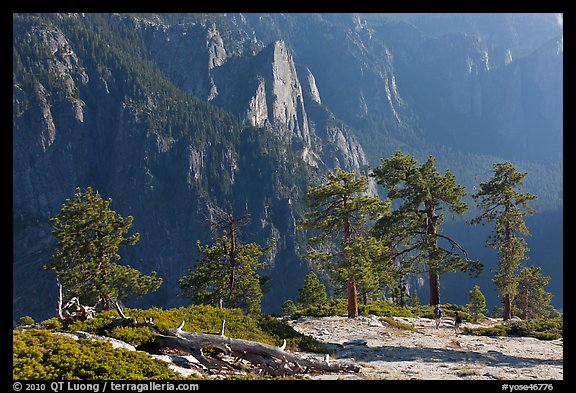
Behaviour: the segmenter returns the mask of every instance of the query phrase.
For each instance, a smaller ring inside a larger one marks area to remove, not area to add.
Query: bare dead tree
[[[154,334],[156,340],[160,346],[179,350],[191,354],[205,368],[211,370],[219,370],[233,368],[232,364],[204,353],[206,349],[217,349],[221,352],[234,358],[235,362],[242,360],[249,362],[263,372],[275,376],[291,375],[316,370],[332,372],[357,372],[361,369],[358,365],[347,363],[330,363],[328,355],[322,360],[300,356],[285,350],[286,344],[286,339],[281,346],[276,346],[248,340],[229,338],[224,335],[225,320],[223,320],[219,334],[188,332],[182,330],[184,321],[176,328],[167,329],[167,334],[161,334],[156,330]]]
[[[238,240],[239,228],[248,224],[251,220],[251,215],[245,215],[237,217],[219,208],[211,208],[210,210],[211,216],[207,220],[212,232],[225,230],[226,231],[230,241],[230,250],[229,248],[228,253],[230,268],[230,274],[228,287],[231,295],[233,293],[236,285],[236,272],[238,252]],[[232,296],[229,300],[231,309],[235,307],[235,300]]]

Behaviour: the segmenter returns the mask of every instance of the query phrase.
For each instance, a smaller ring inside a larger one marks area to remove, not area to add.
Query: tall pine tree
[[[364,175],[357,177],[356,172],[348,172],[337,167],[333,172],[328,174],[327,180],[324,184],[314,187],[310,187],[307,194],[312,211],[305,213],[305,219],[298,225],[303,229],[312,229],[316,234],[309,239],[311,244],[320,246],[321,250],[315,249],[308,254],[310,258],[317,261],[325,262],[330,271],[335,272],[340,282],[346,286],[348,302],[348,318],[354,318],[358,316],[358,298],[357,285],[362,275],[374,274],[367,264],[359,266],[360,259],[355,257],[353,252],[355,239],[364,233],[364,228],[369,219],[376,219],[389,212],[390,202],[381,200],[367,194],[368,186],[368,178]]]
[[[385,216],[376,223],[373,232],[389,245],[394,259],[397,259],[405,271],[414,271],[416,265],[425,264],[429,277],[429,305],[440,304],[440,273],[460,270],[467,272],[473,276],[478,276],[483,266],[477,261],[469,259],[465,250],[452,238],[441,233],[445,210],[454,214],[463,214],[469,208],[462,199],[465,195],[464,187],[458,184],[448,168],[442,176],[435,167],[435,158],[431,155],[424,164],[418,165],[416,160],[407,154],[397,151],[392,157],[382,160],[381,166],[374,169],[373,175],[381,185],[386,188],[388,198],[399,201],[400,205],[389,216]]]
[[[529,206],[529,202],[536,199],[536,196],[530,193],[520,193],[518,190],[522,185],[527,173],[518,172],[512,163],[506,162],[493,164],[493,176],[489,181],[480,183],[479,191],[472,196],[481,211],[480,215],[469,221],[473,224],[483,224],[490,221],[495,223],[493,231],[486,244],[497,250],[499,255],[498,264],[498,270],[495,275],[494,279],[497,289],[503,296],[503,319],[508,321],[512,316],[512,302],[517,290],[518,283],[517,276],[522,261],[527,259],[525,254],[528,250],[524,236],[529,235],[529,231],[524,221],[526,215],[533,214],[535,210]]]
[[[120,259],[118,252],[120,246],[133,245],[139,241],[139,233],[127,235],[133,223],[132,215],[124,218],[110,208],[111,199],[105,200],[89,186],[84,192],[78,187],[74,197],[65,201],[57,217],[52,218],[53,234],[57,239],[57,248],[50,263],[43,268],[54,271],[67,297],[76,297],[84,304],[93,304],[98,302],[107,310],[116,300],[125,301],[132,296],[141,296],[158,288],[163,279],[156,277],[156,271],[147,276],[127,265],[121,265],[117,263]]]

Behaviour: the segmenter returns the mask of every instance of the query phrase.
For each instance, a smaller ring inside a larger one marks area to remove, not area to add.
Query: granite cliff
[[[141,234],[140,246],[125,251],[122,258],[146,271],[157,270],[166,282],[147,302],[169,305],[182,304],[176,282],[191,268],[197,256],[195,240],[208,241],[210,232],[203,224],[214,206],[252,216],[252,224],[245,231],[261,244],[273,238],[279,243],[266,273],[272,276],[271,298],[295,297],[296,286],[307,270],[299,256],[295,223],[300,216],[307,184],[326,170],[337,166],[352,170],[364,170],[368,164],[364,152],[349,129],[321,104],[313,75],[303,67],[304,89],[290,50],[279,40],[255,53],[229,59],[215,26],[174,33],[160,25],[118,15],[90,16],[73,14],[45,17],[19,16],[14,19],[15,44],[13,176],[14,262],[14,315],[25,312],[42,317],[51,316],[56,295],[54,278],[40,269],[52,255],[55,244],[49,222],[77,186],[92,186],[113,202],[112,207],[121,214],[135,216],[134,230]],[[119,39],[112,32],[92,48],[81,40],[96,40],[96,32],[110,22],[118,31],[135,34],[131,41]],[[157,53],[158,40],[188,43],[167,49],[163,56]],[[191,74],[173,82],[168,77]],[[182,37],[188,32],[192,39],[186,42]],[[310,105],[313,116],[307,114]]]

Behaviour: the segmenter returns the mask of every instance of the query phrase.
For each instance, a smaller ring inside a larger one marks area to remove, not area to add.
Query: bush
[[[28,316],[23,316],[17,321],[16,325],[18,326],[22,326],[31,325],[35,323],[34,319],[32,317]]]
[[[365,305],[359,305],[359,312],[364,315],[372,315],[388,317],[396,316],[407,317],[413,317],[414,315],[413,309],[417,309],[420,307],[404,307],[392,304],[390,302],[383,300],[377,300]]]
[[[312,316],[316,317],[337,316],[347,316],[347,299],[339,299],[329,298],[326,303],[313,305],[304,308],[297,311],[293,316],[297,318],[301,316]]]
[[[45,329],[53,331],[59,331],[63,329],[63,325],[61,321],[57,318],[51,318],[41,322],[41,324]]]
[[[47,330],[13,331],[13,379],[25,380],[62,379],[113,379],[117,380],[126,379],[136,380],[141,379],[181,379],[182,377],[169,369],[167,364],[159,360],[153,359],[145,353],[129,351],[121,349],[114,349],[110,343],[81,339],[77,341],[69,337],[55,334]]]
[[[274,325],[271,321],[276,318],[263,316],[257,317],[247,316],[238,309],[217,308],[209,305],[193,305],[193,306],[168,309],[153,308],[144,310],[140,309],[125,309],[124,314],[141,322],[146,318],[152,318],[155,326],[160,332],[165,334],[169,328],[175,328],[184,320],[183,331],[214,333],[219,333],[222,321],[225,318],[225,335],[229,337],[261,342],[266,344],[277,345],[281,344],[283,338],[295,337],[296,332],[287,324],[279,321]],[[116,311],[105,311],[97,314],[95,318],[83,321],[77,321],[64,328],[59,320],[55,318],[45,321],[41,324],[49,330],[73,332],[79,330],[94,334],[115,338],[126,342],[136,347],[153,342],[153,333],[146,327],[110,326],[117,315]],[[280,324],[284,325],[281,329]]]
[[[282,304],[281,312],[282,316],[287,316],[289,317],[293,315],[297,312],[297,308],[294,302],[290,299],[286,301],[285,301],[283,305]]]
[[[412,324],[408,324],[397,321],[394,319],[390,317],[383,317],[378,320],[388,323],[390,325],[403,330],[408,330],[415,331],[416,329],[414,325]]]
[[[322,353],[327,353],[328,349],[325,345],[313,338],[302,334],[298,332],[285,322],[268,315],[262,315],[258,321],[258,325],[265,331],[277,338],[278,343],[284,339],[287,339],[287,348],[294,350],[297,349],[304,351]]]
[[[464,328],[464,332],[476,335],[497,336],[511,336],[532,337],[544,340],[549,340],[558,339],[563,337],[563,320],[560,318],[536,318],[534,319],[515,321],[507,321],[493,327],[485,328]]]
[[[117,326],[112,329],[106,336],[117,339],[123,341],[132,345],[138,347],[145,344],[149,344],[153,342],[154,338],[153,334],[151,330],[147,328],[141,328],[125,326]]]
[[[519,321],[510,321],[507,323],[508,327],[508,335],[527,336],[543,339],[557,339],[563,337],[563,322],[561,318],[547,318],[542,317]]]
[[[473,320],[468,310],[467,306],[452,304],[446,303],[448,304],[441,304],[440,307],[442,311],[443,318],[453,319],[456,311],[457,311],[464,321],[468,321]],[[422,307],[420,316],[433,319],[433,311],[434,307],[429,305]]]
[[[186,321],[183,328],[184,331],[213,333],[219,333],[221,326],[222,320],[225,319],[225,335],[229,337],[257,341],[269,344],[275,344],[275,338],[260,328],[256,319],[253,317],[243,314],[240,309],[217,308],[210,305],[192,305],[194,306],[176,308],[164,310],[159,308],[153,308],[145,310],[135,309],[126,309],[124,314],[141,321],[145,318],[153,318],[154,324],[161,333],[166,333],[167,328],[176,328],[182,321]]]
[[[13,379],[177,379],[182,377],[170,370],[164,362],[154,360],[144,353],[115,349],[109,343],[90,340],[75,340],[69,337],[54,334],[49,330],[31,330],[26,332],[14,331],[13,342]],[[299,333],[286,323],[268,315],[261,315],[254,317],[244,315],[239,309],[219,309],[206,304],[165,310],[156,308],[146,310],[134,309],[126,309],[125,314],[140,321],[145,318],[152,318],[158,330],[165,333],[166,329],[177,327],[183,319],[185,323],[183,330],[201,332],[216,333],[220,330],[222,318],[226,320],[225,331],[226,336],[236,338],[256,341],[272,345],[282,345],[283,338],[287,340],[287,347],[305,351],[327,353],[325,345],[312,338]],[[131,327],[119,326],[111,327],[112,318],[116,317],[116,311],[100,312],[93,320],[77,321],[64,328],[58,319],[54,318],[44,321],[42,325],[54,331],[70,331],[81,330],[122,340],[137,347],[153,342],[153,333],[146,327]]]

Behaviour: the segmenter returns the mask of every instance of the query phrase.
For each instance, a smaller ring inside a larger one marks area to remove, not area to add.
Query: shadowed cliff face
[[[243,241],[254,241],[263,245],[273,238],[279,243],[265,273],[272,276],[270,296],[277,301],[264,301],[264,307],[279,307],[284,298],[293,297],[306,268],[298,255],[295,224],[301,212],[306,186],[313,172],[339,166],[356,170],[368,165],[362,149],[347,128],[327,119],[334,117],[323,107],[316,122],[310,123],[305,106],[306,97],[292,55],[283,42],[277,42],[257,53],[229,59],[216,27],[190,28],[185,34],[157,24],[146,24],[126,18],[109,17],[108,22],[117,23],[142,34],[140,46],[153,42],[152,56],[171,77],[185,75],[179,81],[185,89],[236,113],[250,122],[252,114],[262,117],[252,125],[263,128],[243,130],[239,120],[195,99],[172,93],[170,82],[166,79],[155,87],[148,87],[147,72],[152,78],[163,79],[154,64],[143,70],[134,69],[129,58],[114,57],[122,48],[122,41],[109,43],[110,53],[92,52],[74,32],[75,25],[99,23],[77,15],[55,19],[16,19],[15,53],[23,61],[15,75],[14,94],[13,193],[14,238],[14,316],[28,314],[41,318],[51,316],[56,300],[55,278],[41,269],[56,248],[48,218],[56,216],[65,200],[73,195],[75,187],[93,186],[105,197],[113,200],[111,207],[122,215],[136,217],[133,230],[141,234],[141,241],[131,249],[121,250],[122,261],[145,272],[156,270],[164,279],[164,285],[141,303],[174,306],[186,302],[178,296],[177,280],[187,273],[197,259],[196,239],[206,242],[211,238],[206,223],[211,205],[253,216]],[[314,94],[313,76],[308,73],[305,77],[307,93]],[[162,56],[159,42],[166,42],[166,56]],[[317,88],[310,104],[319,105]]]

